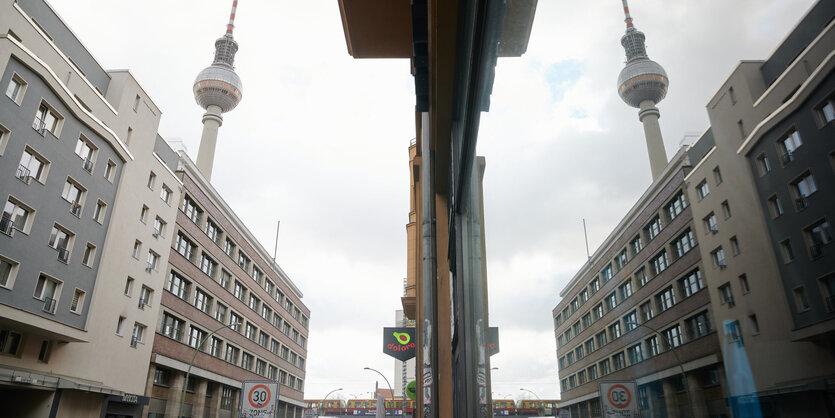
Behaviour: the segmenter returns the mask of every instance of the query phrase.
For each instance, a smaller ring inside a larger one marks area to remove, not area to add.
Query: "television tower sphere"
[[[239,76],[235,73],[233,65],[235,54],[238,48],[237,42],[232,38],[231,33],[227,33],[215,42],[216,49],[214,63],[198,73],[193,86],[193,91],[196,101],[203,109],[207,109],[211,106],[219,107],[221,113],[229,112],[237,106],[242,97],[242,83]]]
[[[618,78],[618,89],[620,97],[629,105],[636,108],[640,108],[640,104],[646,100],[656,104],[663,100],[666,95],[669,81],[666,73],[661,65],[649,59],[646,52],[645,41],[645,35],[634,27],[627,3],[623,0],[624,9],[626,16],[627,30],[621,39],[621,43],[625,50],[627,61],[626,65],[621,71]]]

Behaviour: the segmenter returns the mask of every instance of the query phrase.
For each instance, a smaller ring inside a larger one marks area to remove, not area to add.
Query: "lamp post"
[[[212,331],[202,339],[196,347],[185,376],[178,413],[178,417],[182,415],[184,404],[185,395],[188,384],[191,369],[198,353],[200,349],[209,338],[222,329],[226,328],[240,325],[240,322],[231,322],[228,324],[220,327]]]
[[[695,417],[695,410],[692,401],[689,387],[683,365],[679,357],[675,346],[668,340],[666,336],[651,326],[633,321],[625,321],[626,326],[630,325],[644,326],[660,336],[671,350],[680,368],[682,379],[682,383],[685,387],[685,391],[689,407],[691,411],[691,415]]]
[[[343,388],[339,388],[331,391],[320,401],[320,405],[319,408],[322,409],[323,407],[323,405],[328,397],[329,396],[333,393],[337,391],[343,390]],[[317,412],[318,414],[318,411]]]
[[[539,401],[539,405],[537,409],[537,413],[540,413],[543,407],[541,399],[537,394],[530,390],[522,388],[520,388],[520,391],[525,391],[529,392],[535,396],[538,400]]]
[[[390,392],[394,401],[394,396],[395,396],[392,388],[386,377],[380,372],[378,370],[368,367],[364,367],[364,370],[368,370],[373,371],[377,373],[384,378],[390,390]],[[403,408],[401,403],[401,415],[403,415]],[[396,405],[396,400],[395,403]]]

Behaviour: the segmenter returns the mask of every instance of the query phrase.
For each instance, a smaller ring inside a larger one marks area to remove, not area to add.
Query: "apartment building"
[[[176,220],[169,235],[170,261],[164,269],[167,277],[155,330],[152,358],[144,393],[150,398],[148,417],[191,416],[230,417],[237,415],[242,381],[250,380],[271,380],[280,382],[279,417],[300,417],[306,404],[303,399],[310,311],[303,303],[301,291],[261,245],[190,159],[181,151],[177,175],[184,185]]]
[[[833,54],[835,3],[823,1],[815,4],[766,60],[740,62],[706,105],[712,132],[711,142],[699,145],[705,153],[692,157],[695,167],[686,180],[694,217],[700,225],[695,228],[707,271],[705,275],[728,375],[729,402],[736,415],[785,416],[825,416],[834,414],[832,381],[835,371],[833,336],[835,329],[835,255],[830,253],[831,231],[829,223],[835,214],[835,202],[829,192],[835,188],[833,132],[835,79]]]
[[[8,416],[102,416],[107,413],[138,417],[147,398],[141,396],[151,351],[152,328],[159,303],[168,254],[165,225],[173,223],[181,185],[171,168],[176,168],[176,156],[157,133],[161,112],[127,70],[105,70],[44,0],[0,1],[0,81],[4,94],[0,101],[0,186],[4,206],[0,226],[0,399]]]
[[[684,187],[684,179],[691,168],[686,146],[682,148],[559,295],[561,300],[553,311],[561,390],[560,407],[568,410],[571,417],[601,416],[598,385],[602,381],[634,381],[638,384],[640,406],[645,415],[653,417],[716,416],[726,414],[722,359],[711,314],[710,300],[705,288],[703,273],[705,268],[694,233],[695,226]]]

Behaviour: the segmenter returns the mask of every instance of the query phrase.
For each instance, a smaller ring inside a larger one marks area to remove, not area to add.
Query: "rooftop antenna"
[[[584,218],[582,219],[583,223],[584,232],[586,249],[587,253],[587,257],[590,262],[590,254],[589,250],[587,232],[585,218]],[[624,4],[626,1],[627,0],[624,0]]]
[[[278,220],[277,223],[275,246],[273,258],[274,265],[275,264],[277,255],[277,249],[279,236],[280,220]],[[234,16],[234,8],[233,10],[233,18]]]
[[[227,25],[227,29],[226,33],[230,36],[232,36],[234,27],[234,22],[238,0],[233,0],[233,2],[229,21]]]
[[[627,0],[622,0],[623,5],[624,9],[626,26],[627,26],[627,29],[632,28],[633,28],[632,18],[629,9],[628,5]]]

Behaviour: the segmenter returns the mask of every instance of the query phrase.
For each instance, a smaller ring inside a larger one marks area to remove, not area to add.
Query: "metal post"
[[[541,413],[542,411],[542,401],[540,397],[537,394],[530,390],[522,388],[520,388],[520,391],[526,391],[531,393],[539,400],[539,404],[538,413]]]
[[[380,372],[378,370],[368,367],[364,367],[364,370],[369,370],[373,371],[377,373],[384,378],[389,388],[393,398],[396,401],[394,398],[394,393],[392,388],[386,377]],[[404,414],[403,405],[401,402],[401,415],[403,415]]]
[[[343,390],[343,388],[339,388],[331,391],[326,395],[320,403],[319,407],[320,409],[322,408],[322,404],[325,403],[326,400],[328,396],[337,391]],[[317,413],[318,415],[318,410]]]
[[[681,371],[682,381],[683,385],[685,385],[685,390],[688,402],[691,412],[691,416],[695,418],[695,407],[692,402],[690,391],[685,372],[683,365],[677,353],[676,347],[672,345],[670,341],[660,332],[656,329],[645,324],[632,321],[625,321],[625,324],[634,324],[639,326],[643,326],[650,329],[661,337],[672,351]]]
[[[195,349],[193,356],[189,364],[183,385],[180,403],[178,411],[178,418],[182,416],[183,411],[185,394],[191,370],[194,362],[199,351],[200,347],[202,347],[206,340],[220,330],[228,327],[240,325],[240,323],[232,323],[220,327],[212,331],[201,340]]]

